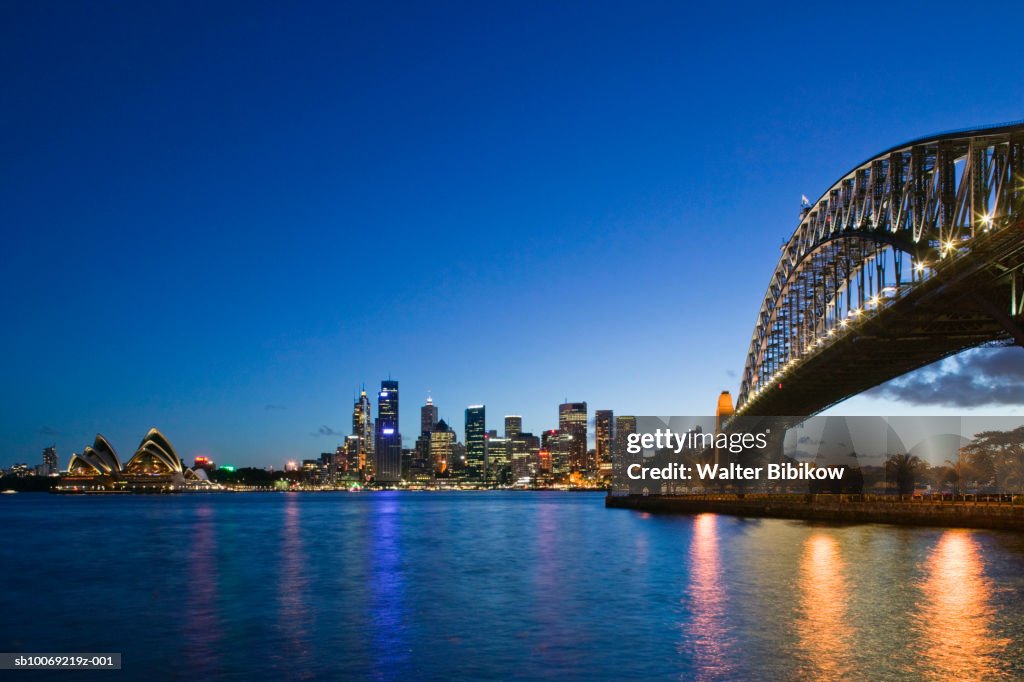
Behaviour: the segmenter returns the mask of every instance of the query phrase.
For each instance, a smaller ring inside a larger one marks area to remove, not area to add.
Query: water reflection
[[[554,505],[541,502],[537,507],[535,518],[536,529],[533,535],[535,545],[532,577],[533,599],[532,610],[538,624],[537,631],[546,633],[545,637],[531,637],[531,655],[542,661],[546,667],[556,669],[571,662],[571,658],[564,654],[570,649],[560,640],[563,630],[564,615],[551,605],[558,603],[560,596],[559,590],[564,580],[560,556],[559,511]]]
[[[401,665],[407,660],[409,649],[405,637],[406,626],[404,577],[401,566],[402,558],[399,493],[380,493],[381,500],[373,516],[372,529],[373,535],[371,581],[367,602],[372,616],[368,636],[372,645],[377,673],[382,679],[397,679],[403,676]]]
[[[992,585],[985,575],[983,561],[977,541],[966,531],[948,531],[942,535],[938,543],[924,564],[925,576],[921,586],[925,601],[916,619],[923,640],[921,653],[928,668],[926,675],[929,679],[984,679],[996,676],[1002,671],[1000,657],[1009,642],[994,635],[993,626]]]
[[[812,679],[846,679],[850,673],[850,648],[854,637],[848,622],[848,587],[846,577],[847,568],[836,540],[831,536],[816,532],[805,540],[799,571],[800,615],[795,623],[800,651],[804,652]]]
[[[311,633],[307,617],[308,607],[306,597],[309,586],[307,571],[307,557],[304,550],[301,534],[299,493],[288,493],[283,512],[282,537],[283,541],[280,553],[281,564],[278,576],[279,628],[284,642],[283,663],[292,669],[302,670],[308,662]]]
[[[0,639],[8,651],[123,651],[127,678],[139,679],[145,670],[173,670],[177,679],[289,680],[306,673],[317,679],[567,679],[885,680],[991,678],[1020,679],[1024,663],[1024,544],[1021,535],[878,526],[826,527],[773,519],[750,523],[723,517],[650,516],[606,511],[599,495],[497,492],[489,493],[260,494],[204,496],[2,496],[0,515],[10,529],[1,561],[6,589],[0,591]],[[148,608],[147,597],[156,583],[175,598],[174,609]],[[112,565],[124,576],[159,576],[148,580],[110,581]],[[116,524],[83,523],[82,518],[114,519]]]
[[[730,648],[731,640],[724,626],[728,620],[718,539],[718,516],[711,514],[701,514],[694,519],[693,540],[690,549],[691,578],[689,592],[691,606],[692,622],[683,626],[695,654],[697,679],[720,679],[729,677],[731,655]]]
[[[217,654],[222,644],[222,622],[218,600],[219,575],[216,562],[217,542],[213,510],[210,505],[205,504],[196,508],[195,519],[190,530],[190,541],[188,557],[188,607],[186,611],[185,635],[188,645],[185,650],[190,668],[210,673],[210,667],[217,659]]]

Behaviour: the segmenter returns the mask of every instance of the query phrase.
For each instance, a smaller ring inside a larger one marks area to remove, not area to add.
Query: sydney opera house
[[[221,488],[209,480],[204,469],[194,470],[185,467],[171,444],[159,430],[152,428],[146,435],[133,455],[123,466],[116,451],[106,438],[98,434],[92,446],[87,446],[82,453],[73,455],[59,485],[55,487],[55,492],[133,492],[144,493],[204,491],[211,491]]]

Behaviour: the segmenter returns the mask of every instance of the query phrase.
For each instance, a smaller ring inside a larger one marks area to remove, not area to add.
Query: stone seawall
[[[877,523],[903,525],[953,527],[1024,531],[1024,504],[985,502],[877,501],[864,501],[852,496],[814,495],[781,497],[769,496],[731,497],[608,495],[605,502],[605,507],[628,509],[656,513],[698,514],[711,513],[739,516],[792,519],[836,523]]]

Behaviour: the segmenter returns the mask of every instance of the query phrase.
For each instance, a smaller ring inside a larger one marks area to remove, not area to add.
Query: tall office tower
[[[485,470],[487,474],[487,485],[500,485],[510,483],[511,471],[511,440],[507,438],[501,438],[489,434],[486,440],[487,445]]]
[[[431,433],[438,422],[438,409],[433,403],[432,398],[428,396],[425,405],[421,407],[421,435]]]
[[[397,483],[401,476],[401,455],[402,445],[399,427],[399,399],[398,382],[389,379],[381,381],[381,389],[378,394],[378,414],[376,422],[375,465],[375,480],[380,483]]]
[[[343,445],[345,464],[344,470],[348,478],[353,478],[359,475],[361,468],[360,466],[361,440],[359,436],[353,434],[346,437]]]
[[[43,465],[42,469],[45,475],[51,475],[58,472],[58,460],[55,446],[44,448],[43,453]]]
[[[559,406],[559,429],[563,435],[570,438],[569,449],[569,466],[572,471],[582,471],[587,469],[586,455],[587,451],[587,402],[571,403],[566,402]]]
[[[456,434],[444,420],[440,420],[435,426],[434,430],[429,434],[430,442],[430,458],[434,474],[446,474],[452,467],[454,454],[453,450],[456,442]]]
[[[525,483],[534,478],[539,471],[539,461],[540,439],[530,433],[520,432],[510,438],[511,444],[510,450],[512,477],[513,483]]]
[[[334,465],[332,477],[332,485],[338,485],[345,479],[348,474],[348,461],[347,451],[346,438],[336,448],[335,452]]]
[[[522,432],[522,417],[517,415],[509,415],[504,417],[505,430],[504,432],[505,438],[513,438]]]
[[[359,472],[359,436],[352,434],[345,437],[341,444],[345,452],[345,472],[348,476]]]
[[[416,466],[424,466],[431,458],[430,452],[431,446],[431,435],[439,421],[437,406],[433,404],[432,398],[428,396],[426,404],[421,407],[421,429],[420,434],[415,443],[415,460],[424,460]]]
[[[630,455],[627,450],[628,437],[636,432],[636,416],[620,416],[615,419],[615,425],[613,455],[613,471],[616,478],[620,478],[624,475],[629,464],[640,461],[642,454]]]
[[[328,484],[333,485],[335,481],[336,473],[336,452],[321,453],[320,460],[321,481]]]
[[[568,476],[571,471],[571,446],[573,442],[572,436],[556,429],[543,431],[541,439],[541,467],[544,471],[552,474],[556,479]]]
[[[357,444],[358,450],[355,468],[363,473],[364,477],[368,479],[373,476],[374,459],[373,455],[375,446],[374,427],[371,412],[371,403],[364,389],[354,404],[352,423],[352,435],[359,439]]]
[[[466,464],[465,479],[471,482],[484,482],[486,474],[486,432],[485,405],[475,405],[465,408],[465,432]]]
[[[595,455],[594,470],[603,475],[611,475],[611,446],[613,441],[614,427],[612,410],[595,410]]]

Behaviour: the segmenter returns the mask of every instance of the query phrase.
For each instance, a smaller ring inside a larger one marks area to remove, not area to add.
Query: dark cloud
[[[326,425],[322,425],[317,432],[309,434],[314,437],[330,436],[341,437],[343,434]]]
[[[968,351],[889,382],[869,392],[868,395],[897,401],[917,406],[965,407],[1004,405],[1024,405],[1024,349],[1017,347],[983,348]]]
[[[264,409],[268,411],[279,411],[287,409],[285,405],[277,404],[267,404]]]
[[[45,436],[56,436],[61,435],[60,432],[53,428],[48,426],[42,426],[38,431],[39,434]]]

